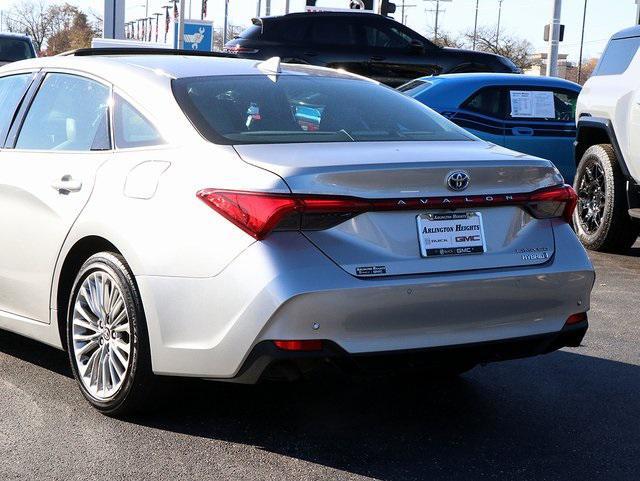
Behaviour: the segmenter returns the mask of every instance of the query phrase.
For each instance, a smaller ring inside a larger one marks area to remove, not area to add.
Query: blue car
[[[572,183],[576,172],[576,164],[574,156],[574,142],[576,135],[575,113],[577,97],[581,89],[580,85],[562,79],[511,74],[472,73],[468,74],[452,74],[420,78],[401,86],[399,90],[430,107],[480,138],[511,149],[550,160],[556,165],[568,183]]]

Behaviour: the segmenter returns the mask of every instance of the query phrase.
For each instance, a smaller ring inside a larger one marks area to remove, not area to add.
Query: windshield
[[[0,37],[0,62],[12,62],[36,57],[29,42],[25,40],[17,38]]]
[[[174,81],[174,93],[179,104],[201,134],[213,143],[234,144],[262,144],[308,142],[353,142],[376,141],[444,141],[473,140],[471,135],[421,104],[389,88],[363,80],[324,76],[280,75],[245,75],[186,78]]]

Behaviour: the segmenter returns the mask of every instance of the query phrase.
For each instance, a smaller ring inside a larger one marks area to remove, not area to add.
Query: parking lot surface
[[[303,383],[238,386],[191,380],[172,382],[160,392],[154,412],[120,421],[100,415],[85,402],[71,376],[65,353],[0,331],[0,479],[63,479],[67,480],[118,479],[380,479],[384,480],[441,479],[637,479],[640,463],[640,244],[628,255],[591,254],[597,273],[588,333],[581,348],[564,350],[547,356],[480,367],[450,383],[434,384],[415,379],[360,380],[354,383],[330,378]]]

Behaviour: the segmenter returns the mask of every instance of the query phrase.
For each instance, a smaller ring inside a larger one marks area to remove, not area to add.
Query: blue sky
[[[635,0],[588,0],[588,12],[585,39],[585,57],[600,56],[608,38],[616,31],[634,24],[636,7]],[[546,51],[546,45],[542,38],[544,25],[550,20],[552,0],[503,0],[501,30],[528,39],[538,51]],[[476,0],[442,0],[441,5],[440,28],[452,33],[464,32],[473,28]],[[565,40],[560,49],[561,53],[568,53],[573,60],[578,60],[579,46],[584,0],[563,0],[562,21],[566,26]],[[408,25],[423,34],[432,30],[435,16],[432,11],[435,7],[435,0],[406,0],[406,4],[418,5],[407,9]],[[230,20],[233,24],[246,25],[256,11],[256,0],[230,0]],[[498,0],[479,0],[480,4],[478,25],[494,26],[497,22]],[[127,19],[141,18],[145,14],[145,0],[126,0]],[[209,0],[209,18],[219,25],[223,19],[223,0]],[[103,0],[67,0],[78,6],[100,12],[103,7]],[[199,18],[201,0],[185,0],[187,8],[191,5],[193,18]],[[272,14],[284,13],[285,0],[272,0]],[[151,13],[159,11],[161,6],[167,4],[167,0],[149,0]],[[300,11],[304,9],[305,0],[291,0],[291,11]],[[15,0],[0,0],[0,9],[7,9]],[[337,4],[345,0],[319,0],[323,2]],[[59,3],[58,0],[44,0],[49,3]],[[403,0],[396,0],[397,5],[401,4]]]

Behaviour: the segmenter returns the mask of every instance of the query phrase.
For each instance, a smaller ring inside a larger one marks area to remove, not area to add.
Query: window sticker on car
[[[511,117],[516,118],[556,118],[555,110],[554,95],[552,91],[515,91],[510,91],[511,107]]]

